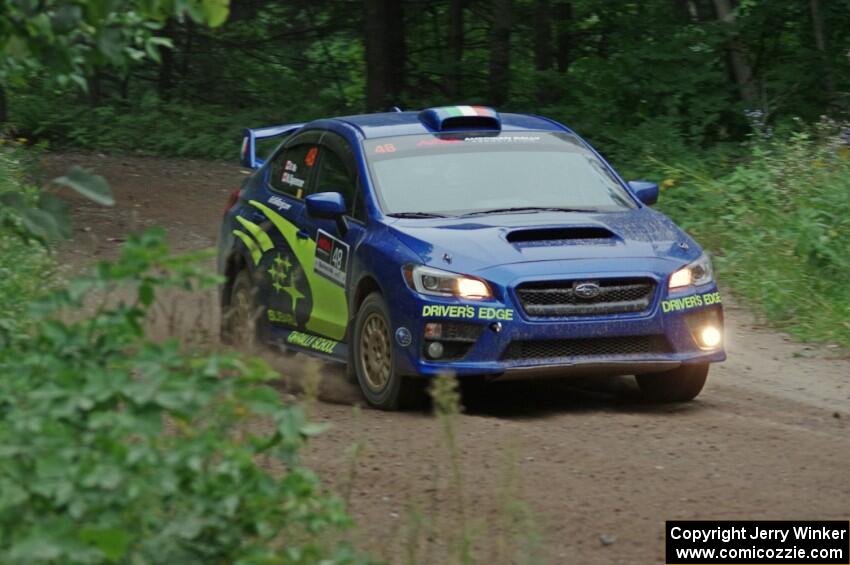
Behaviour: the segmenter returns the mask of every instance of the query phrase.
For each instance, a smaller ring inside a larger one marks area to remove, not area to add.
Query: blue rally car
[[[241,163],[256,170],[230,199],[221,228],[218,266],[226,281],[222,288],[222,335],[229,342],[266,344],[345,363],[370,405],[388,410],[400,406],[415,380],[448,372],[491,379],[598,374],[635,375],[642,393],[655,401],[688,401],[702,390],[710,363],[724,361],[722,305],[710,263],[700,246],[667,218],[649,207],[658,199],[658,186],[648,182],[624,182],[596,151],[567,127],[541,116],[499,113],[486,107],[460,106],[343,117],[245,131]],[[266,160],[258,158],[258,141],[274,137],[282,141]]]

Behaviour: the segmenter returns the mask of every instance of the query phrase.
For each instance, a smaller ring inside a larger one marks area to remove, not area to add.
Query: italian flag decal
[[[476,116],[493,117],[494,113],[491,109],[479,106],[453,106],[439,109],[446,114],[446,117],[469,117]]]

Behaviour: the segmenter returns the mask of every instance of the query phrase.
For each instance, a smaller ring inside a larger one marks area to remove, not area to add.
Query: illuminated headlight
[[[669,281],[669,289],[675,289],[690,286],[698,286],[713,282],[713,270],[710,260],[706,254],[702,254],[698,259],[683,268],[678,270],[671,275]]]
[[[405,280],[410,288],[422,294],[441,296],[451,296],[470,299],[492,298],[492,292],[489,286],[485,281],[472,277],[421,265],[406,265],[403,269]]]

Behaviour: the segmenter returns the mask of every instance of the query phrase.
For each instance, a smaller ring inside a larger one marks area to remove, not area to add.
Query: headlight
[[[706,254],[702,254],[698,259],[681,269],[673,273],[670,277],[669,284],[669,288],[673,289],[691,286],[698,286],[706,284],[713,280],[713,270],[710,260]]]
[[[479,299],[492,297],[492,292],[489,286],[485,281],[472,277],[421,265],[406,265],[403,269],[405,280],[410,288],[420,293],[428,295],[461,297],[462,298]]]

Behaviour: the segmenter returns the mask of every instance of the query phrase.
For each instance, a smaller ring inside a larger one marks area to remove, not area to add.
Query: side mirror
[[[335,219],[340,217],[346,213],[346,206],[344,198],[342,194],[338,192],[323,192],[309,195],[305,198],[306,209],[308,214],[316,218],[331,219]]]
[[[630,181],[628,184],[631,189],[637,198],[643,203],[650,206],[654,204],[658,201],[659,193],[659,188],[657,183],[646,181]]]

